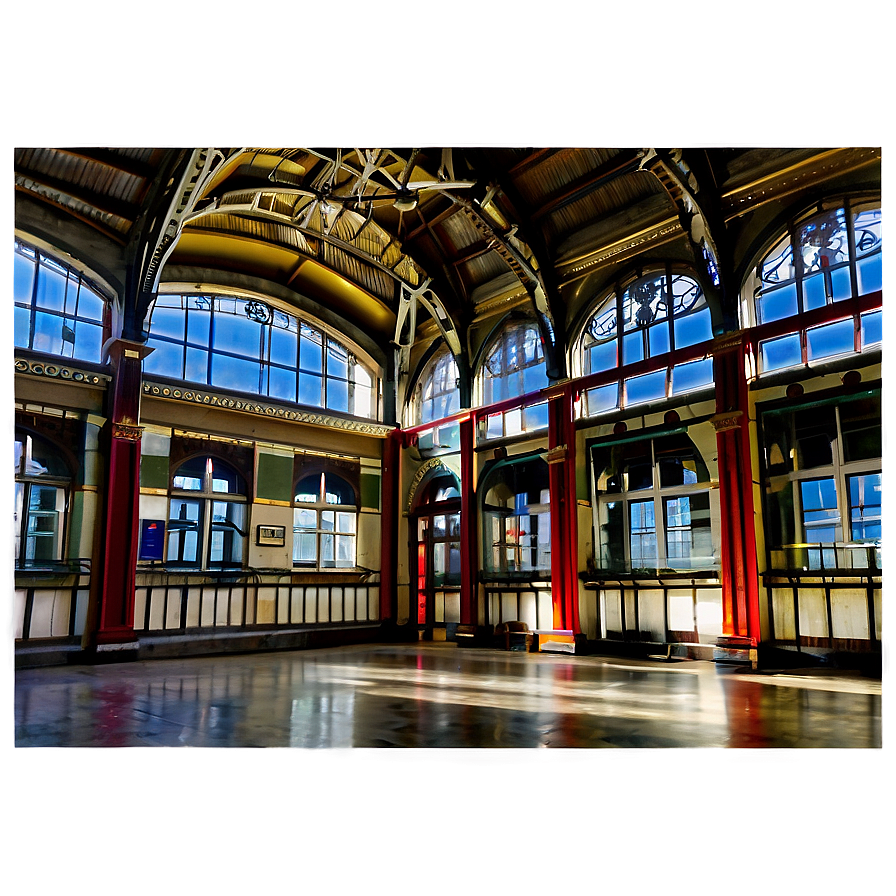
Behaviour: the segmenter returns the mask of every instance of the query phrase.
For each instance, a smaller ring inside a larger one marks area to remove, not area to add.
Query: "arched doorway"
[[[414,571],[415,620],[423,640],[446,640],[449,628],[460,622],[461,556],[460,517],[461,508],[460,485],[455,475],[443,468],[422,484],[417,493],[411,511],[411,567]]]

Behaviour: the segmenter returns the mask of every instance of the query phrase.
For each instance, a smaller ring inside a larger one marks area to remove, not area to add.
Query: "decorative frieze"
[[[102,386],[111,381],[111,376],[84,370],[68,365],[64,365],[29,359],[15,358],[15,371],[19,373],[43,377],[47,377],[75,382],[93,386]]]
[[[151,382],[143,382],[143,394],[153,397],[215,407],[292,422],[301,423],[337,429],[384,438],[392,431],[392,427],[373,422],[342,418],[322,413],[293,409],[252,399],[240,399],[204,390],[170,386]]]

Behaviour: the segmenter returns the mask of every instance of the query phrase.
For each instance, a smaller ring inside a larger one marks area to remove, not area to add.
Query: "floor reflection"
[[[463,649],[450,645],[371,646],[244,656],[166,660],[105,666],[19,670],[16,675],[16,745],[21,746],[200,746],[328,748],[367,747],[480,748],[707,747],[880,747],[881,738],[881,682],[852,676],[775,676],[723,671],[709,662],[657,663]]]

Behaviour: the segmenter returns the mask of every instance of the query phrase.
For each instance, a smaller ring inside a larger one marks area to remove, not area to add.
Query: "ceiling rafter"
[[[533,222],[556,212],[586,196],[622,176],[637,171],[644,154],[642,150],[634,150],[621,157],[616,155],[594,171],[582,176],[568,185],[531,213],[530,217]]]
[[[91,206],[99,212],[115,216],[131,224],[138,218],[139,210],[135,206],[109,196],[98,193],[57,177],[25,168],[19,167],[16,173],[17,179],[30,181],[41,188],[67,196],[86,205]]]
[[[56,149],[56,151],[62,153],[91,162],[97,163],[124,173],[133,176],[146,180],[150,180],[155,176],[156,170],[152,164],[124,155],[108,148],[72,148],[66,147]]]

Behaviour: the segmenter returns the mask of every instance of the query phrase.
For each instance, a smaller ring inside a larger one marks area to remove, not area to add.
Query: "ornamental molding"
[[[129,424],[116,423],[112,423],[112,438],[135,442],[140,442],[142,438],[143,427]]]
[[[562,277],[564,281],[581,277],[592,268],[605,264],[624,254],[637,251],[649,243],[663,242],[682,234],[681,224],[677,220],[668,221],[639,233],[628,239],[614,243],[610,246],[586,255],[578,262],[570,262]]]
[[[740,429],[740,419],[744,411],[738,410],[715,415],[709,419],[717,433]]]
[[[303,410],[295,410],[278,405],[247,399],[238,399],[204,390],[177,387],[151,382],[143,382],[143,394],[152,397],[237,411],[263,417],[297,423],[301,423],[384,438],[392,431],[393,427],[379,423],[349,419]]]
[[[566,444],[563,444],[549,450],[545,456],[546,462],[550,465],[558,463],[562,463],[566,461],[568,454],[568,448]]]
[[[68,365],[64,365],[22,358],[15,358],[15,371],[18,373],[64,380],[94,386],[104,387],[112,378],[111,376],[81,369]]]
[[[424,463],[417,471],[410,485],[406,508],[406,514],[410,513],[416,493],[423,479],[433,470],[443,470],[455,476],[454,472],[439,458],[431,458]]]

